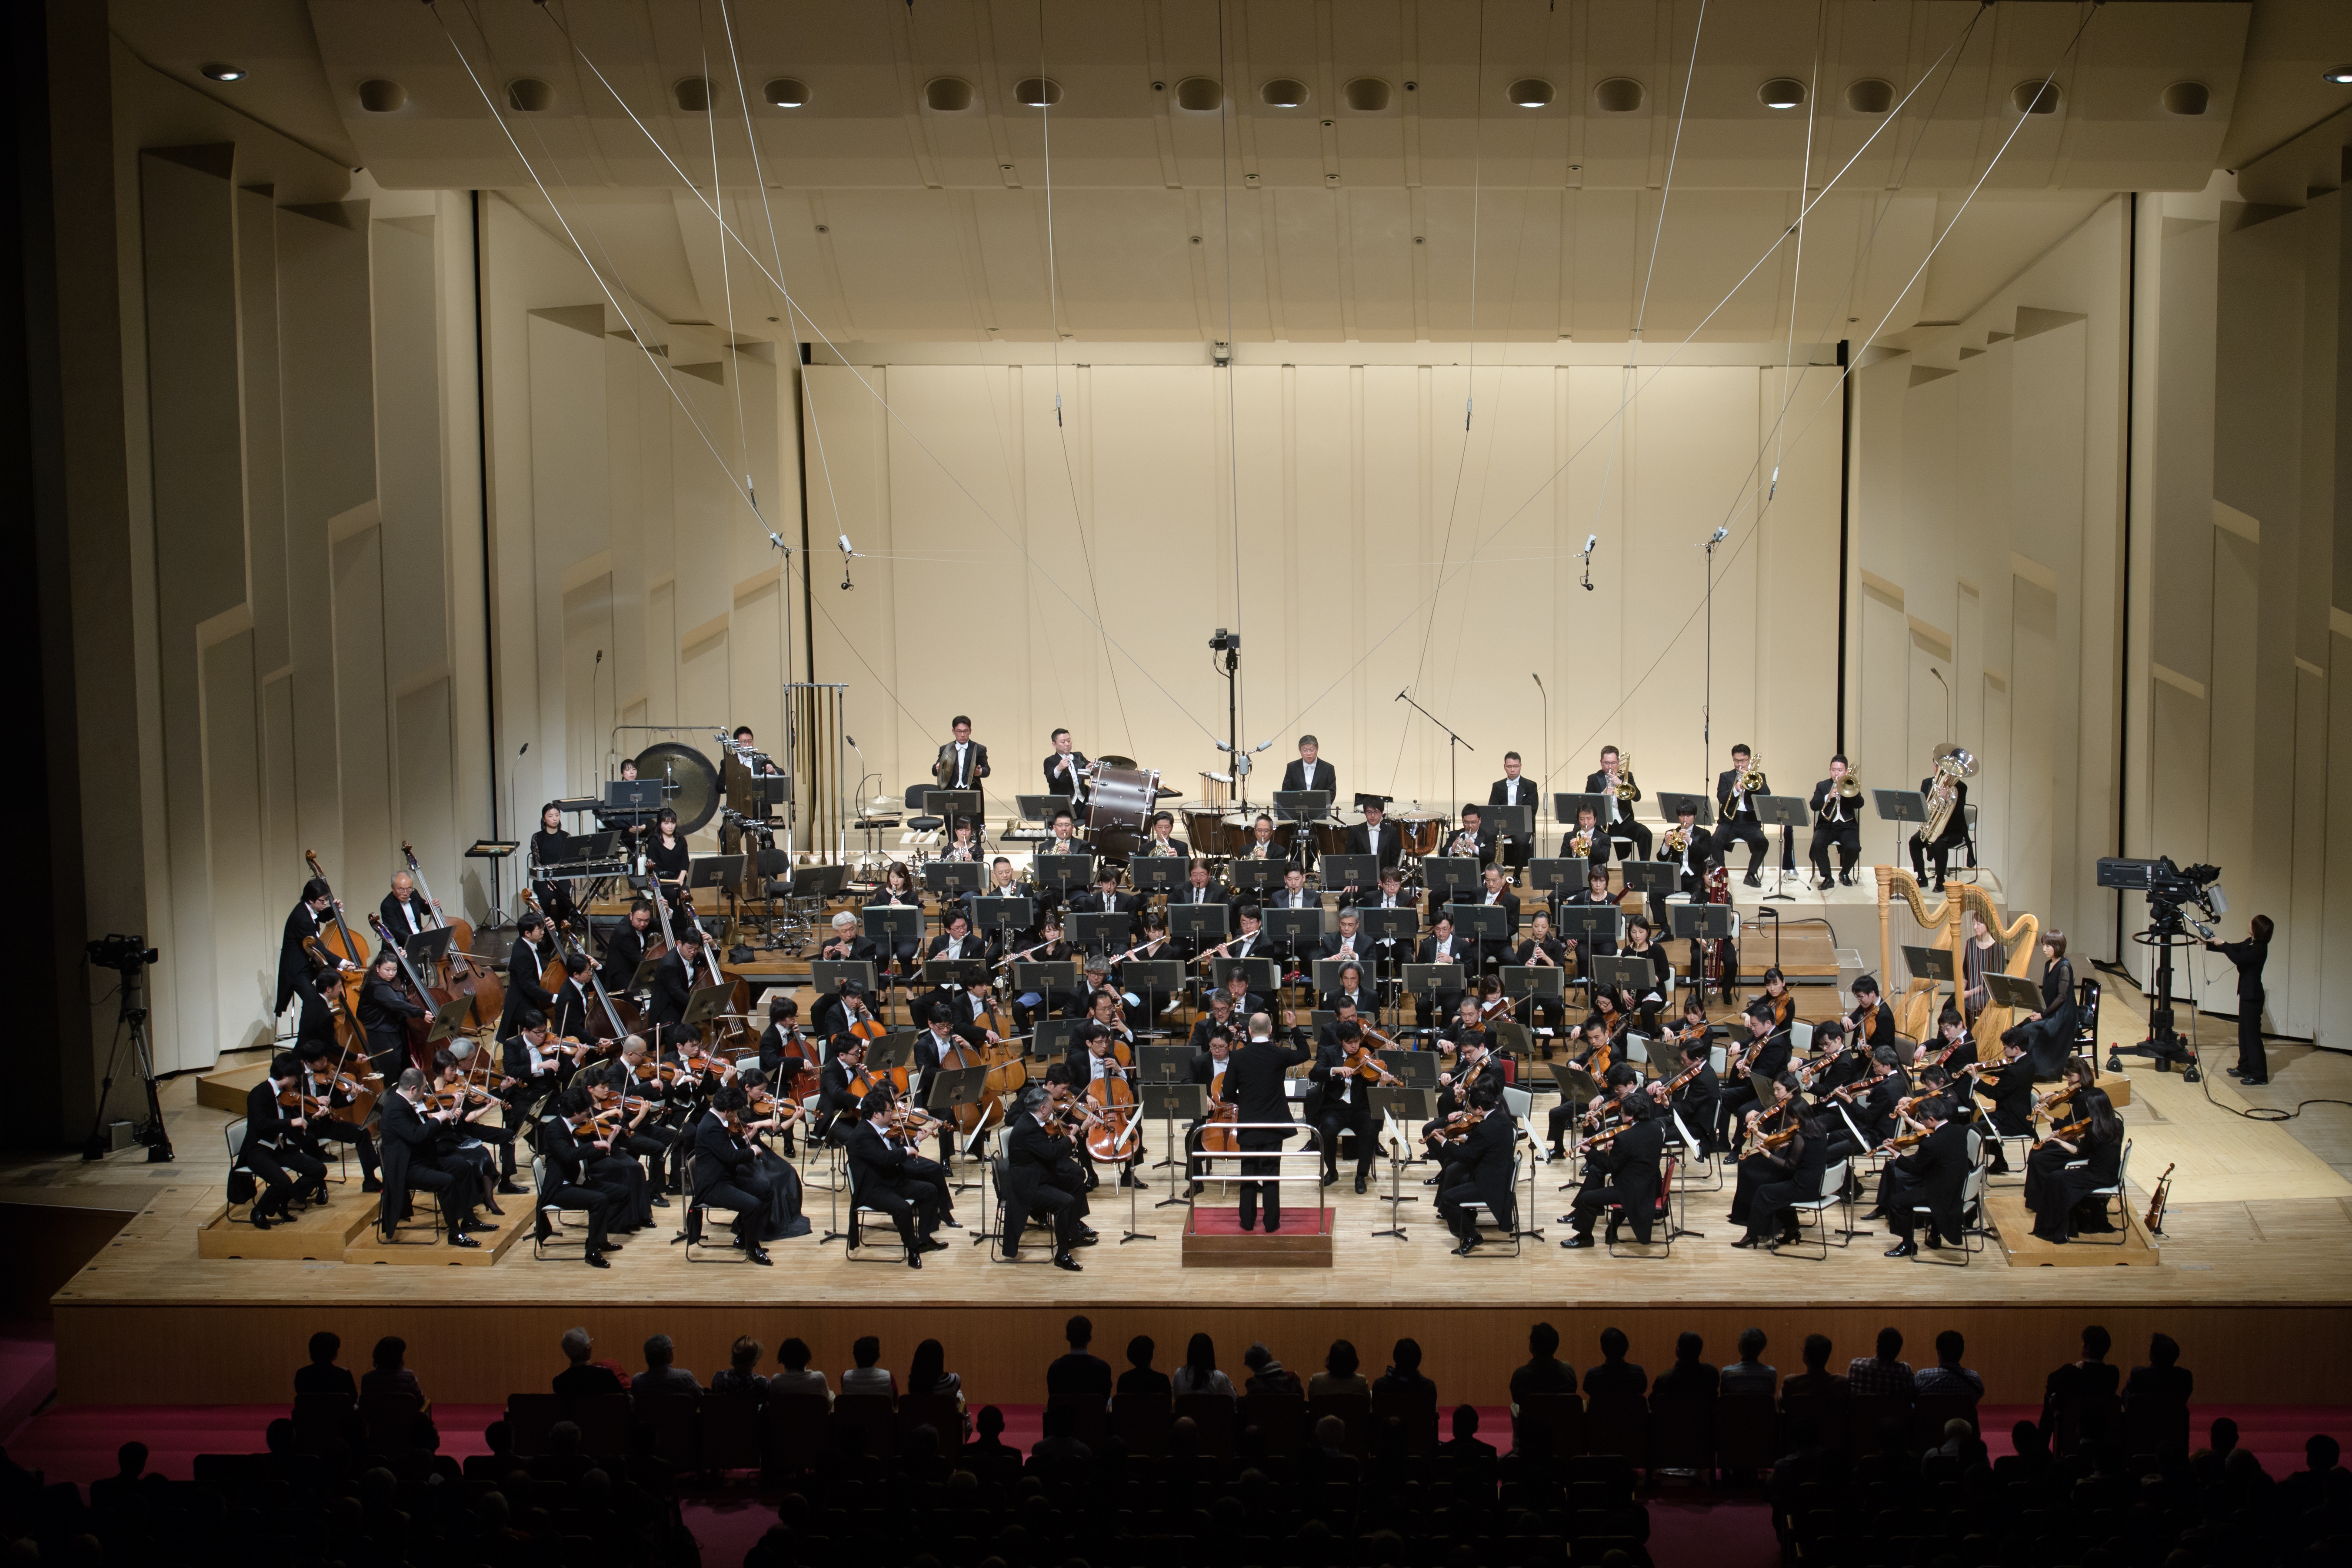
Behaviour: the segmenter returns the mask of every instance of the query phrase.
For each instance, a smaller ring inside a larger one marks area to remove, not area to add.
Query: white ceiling
[[[703,202],[716,175],[728,220],[830,336],[871,341],[1223,340],[1247,342],[1461,340],[1482,340],[1607,342],[1691,332],[1800,212],[1809,112],[1766,109],[1757,89],[1774,75],[1816,81],[1810,187],[1815,194],[1880,131],[1806,220],[1802,269],[1787,242],[1700,331],[1718,342],[1779,339],[1793,329],[1801,342],[1962,316],[2117,190],[2200,189],[2227,157],[2259,154],[2352,103],[2317,70],[2352,54],[2352,5],[2341,0],[2107,4],[2067,54],[2084,7],[2007,0],[1982,16],[1957,63],[1928,70],[1979,9],[1971,0],[1714,0],[1692,61],[1698,0],[111,0],[115,31],[147,61],[394,186],[499,189],[555,231],[537,176],[613,279],[672,321],[725,318],[717,226]],[[794,336],[777,292],[740,249],[728,258],[738,328],[747,336]],[[553,89],[544,112],[492,114],[467,65],[495,98],[526,76]],[[1902,95],[1927,79],[1901,115],[1852,110],[1847,87],[1875,77]],[[2056,66],[2057,112],[2021,117],[2010,95]],[[1171,89],[1193,76],[1225,84],[1222,110],[1188,112]],[[1049,117],[1013,100],[1014,80],[1042,73],[1062,89]],[[925,105],[925,84],[946,76],[971,84],[971,106],[946,113]],[[1638,110],[1604,112],[1594,88],[1621,76],[1643,86]],[[2204,114],[2168,113],[2159,95],[2182,80],[2207,88]],[[771,107],[761,84],[786,74],[808,85],[804,108]],[[361,82],[397,81],[406,100],[389,113],[362,108]],[[1515,108],[1504,89],[1522,76],[1551,83],[1548,107]],[[712,78],[716,113],[682,111],[677,82]],[[1346,108],[1351,79],[1388,83],[1385,110]],[[1276,77],[1307,85],[1300,108],[1270,108],[1260,90]],[[203,80],[205,60],[231,60],[252,74],[235,85]],[[1948,226],[1917,288],[1896,299]]]

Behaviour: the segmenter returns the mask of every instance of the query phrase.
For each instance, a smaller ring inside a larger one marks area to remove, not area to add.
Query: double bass
[[[405,839],[401,850],[417,893],[431,911],[436,928],[447,929],[452,934],[443,987],[449,995],[471,995],[475,1004],[468,1013],[468,1021],[478,1027],[494,1027],[504,1011],[503,983],[470,953],[475,932],[464,919],[450,920],[432,895],[417,858]]]
[[[331,925],[323,928],[315,941],[331,960],[347,963],[352,967],[342,974],[344,1011],[356,1020],[358,997],[371,957],[348,929],[340,899],[334,899],[330,887],[334,916]],[[328,882],[315,851],[305,848],[305,860],[313,877],[323,884]]]
[[[435,1047],[429,1037],[438,1009],[455,999],[449,991],[429,984],[394,937],[379,912],[370,911],[369,923],[395,959],[413,1000],[425,1010],[425,1016],[404,1018],[404,1032],[412,1063],[430,1074]]]

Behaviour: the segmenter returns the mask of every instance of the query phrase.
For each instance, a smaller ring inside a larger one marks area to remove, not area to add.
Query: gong
[[[720,800],[718,770],[700,752],[682,743],[666,741],[644,749],[635,759],[641,779],[659,778],[665,783],[664,804],[677,814],[680,838],[703,829],[716,814]]]

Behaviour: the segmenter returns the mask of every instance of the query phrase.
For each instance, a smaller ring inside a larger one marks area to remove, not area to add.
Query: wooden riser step
[[[1219,1206],[1191,1209],[1181,1242],[1181,1264],[1188,1268],[1328,1268],[1333,1267],[1336,1211],[1310,1209],[1286,1212],[1284,1226],[1279,1232],[1241,1231],[1235,1209]]]

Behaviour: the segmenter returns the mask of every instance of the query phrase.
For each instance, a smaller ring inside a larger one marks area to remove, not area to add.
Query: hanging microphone
[[[781,550],[788,550],[785,542],[778,533],[772,530],[767,533],[772,545]]]
[[[1727,526],[1719,526],[1709,541],[1709,544],[1720,544],[1727,536],[1728,530]]]
[[[1541,681],[1539,674],[1531,671],[1531,678],[1538,687],[1539,689],[1543,689],[1543,685]]]
[[[845,741],[855,748],[858,745],[854,737],[849,735],[845,731],[844,735]]]
[[[1588,539],[1582,552],[1588,559],[1597,547],[1597,533],[1588,534]]]
[[[1224,752],[1233,752],[1235,749],[1234,745],[1224,741],[1217,741],[1215,744],[1217,751]]]

